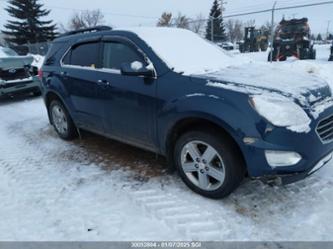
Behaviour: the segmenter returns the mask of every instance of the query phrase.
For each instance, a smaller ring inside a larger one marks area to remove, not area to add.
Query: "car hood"
[[[310,107],[318,103],[328,99],[332,100],[332,94],[327,82],[312,74],[308,73],[296,72],[277,66],[277,64],[270,65],[249,63],[244,65],[226,68],[216,72],[198,75],[193,75],[191,77],[205,79],[207,82],[207,86],[227,89],[246,93],[250,95],[254,95],[266,93],[277,93],[287,97],[290,97],[296,100],[304,107]]]
[[[21,68],[28,65],[31,65],[34,59],[32,56],[10,56],[12,57],[8,57],[0,58],[0,69],[5,70],[11,69],[14,68]]]

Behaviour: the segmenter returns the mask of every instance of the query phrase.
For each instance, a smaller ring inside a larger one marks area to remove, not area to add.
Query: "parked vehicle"
[[[301,60],[312,59],[316,59],[316,50],[314,49],[313,42],[311,39],[311,33],[307,17],[302,19],[295,19],[287,20],[283,19],[280,23],[276,30],[275,35],[273,46],[273,54],[270,53],[268,59],[270,61],[272,56],[273,61],[285,61],[289,57],[293,56]]]
[[[41,95],[40,86],[40,81],[38,77],[38,68],[31,65],[34,59],[32,56],[18,56],[16,52],[8,48],[0,47],[0,96],[11,96],[20,93],[32,93],[35,95]]]
[[[130,30],[113,30],[102,26],[65,35],[55,40],[46,57],[42,70],[43,94],[50,121],[61,138],[68,140],[74,139],[78,133],[78,129],[88,130],[166,156],[170,164],[176,168],[184,182],[194,191],[204,196],[212,198],[222,198],[234,191],[246,176],[259,177],[281,183],[290,183],[304,178],[315,172],[330,160],[333,147],[333,101],[330,88],[325,82],[310,75],[306,76],[277,71],[268,65],[257,68],[251,63],[237,66],[238,61],[234,60],[221,49],[188,30],[167,28],[134,28]]]
[[[219,46],[223,49],[229,51],[234,50],[234,44],[231,42],[224,42],[217,44]]]
[[[239,43],[239,49],[241,53],[250,52],[252,52],[267,51],[268,47],[268,36],[258,29],[255,29],[255,27],[246,27],[245,30],[245,34],[244,41]]]
[[[329,61],[333,61],[333,43],[332,41],[331,51],[330,58],[329,56]]]

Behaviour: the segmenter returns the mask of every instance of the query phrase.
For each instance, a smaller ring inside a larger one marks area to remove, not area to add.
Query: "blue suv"
[[[332,158],[333,144],[333,102],[330,88],[326,83],[311,75],[305,76],[269,65],[238,61],[228,55],[220,48],[187,30],[166,28],[134,28],[130,30],[113,30],[103,26],[69,33],[55,40],[47,55],[41,72],[44,98],[50,121],[61,138],[66,140],[75,139],[80,129],[86,130],[148,150],[166,157],[170,165],[176,168],[186,185],[195,192],[210,198],[223,198],[235,190],[241,183],[245,177],[259,178],[274,182],[287,184],[307,177],[327,163]]]

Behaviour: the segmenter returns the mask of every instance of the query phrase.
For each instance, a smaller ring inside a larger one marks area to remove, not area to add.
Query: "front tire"
[[[68,112],[64,106],[61,102],[57,100],[53,100],[50,105],[49,108],[49,112],[52,124],[59,137],[65,140],[72,140],[77,137],[77,131],[75,125],[70,116]]]
[[[234,142],[225,134],[218,135],[218,132],[214,133],[197,130],[189,132],[181,136],[176,143],[174,154],[174,161],[177,169],[184,183],[193,191],[203,196],[214,199],[220,199],[226,197],[238,187],[242,181],[245,175],[244,164],[239,150]]]

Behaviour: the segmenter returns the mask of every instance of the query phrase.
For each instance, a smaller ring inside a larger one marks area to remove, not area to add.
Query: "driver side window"
[[[104,42],[103,63],[103,68],[118,70],[120,70],[123,63],[127,63],[140,62],[144,65],[147,65],[142,55],[137,51],[133,48],[123,43],[119,42]]]

